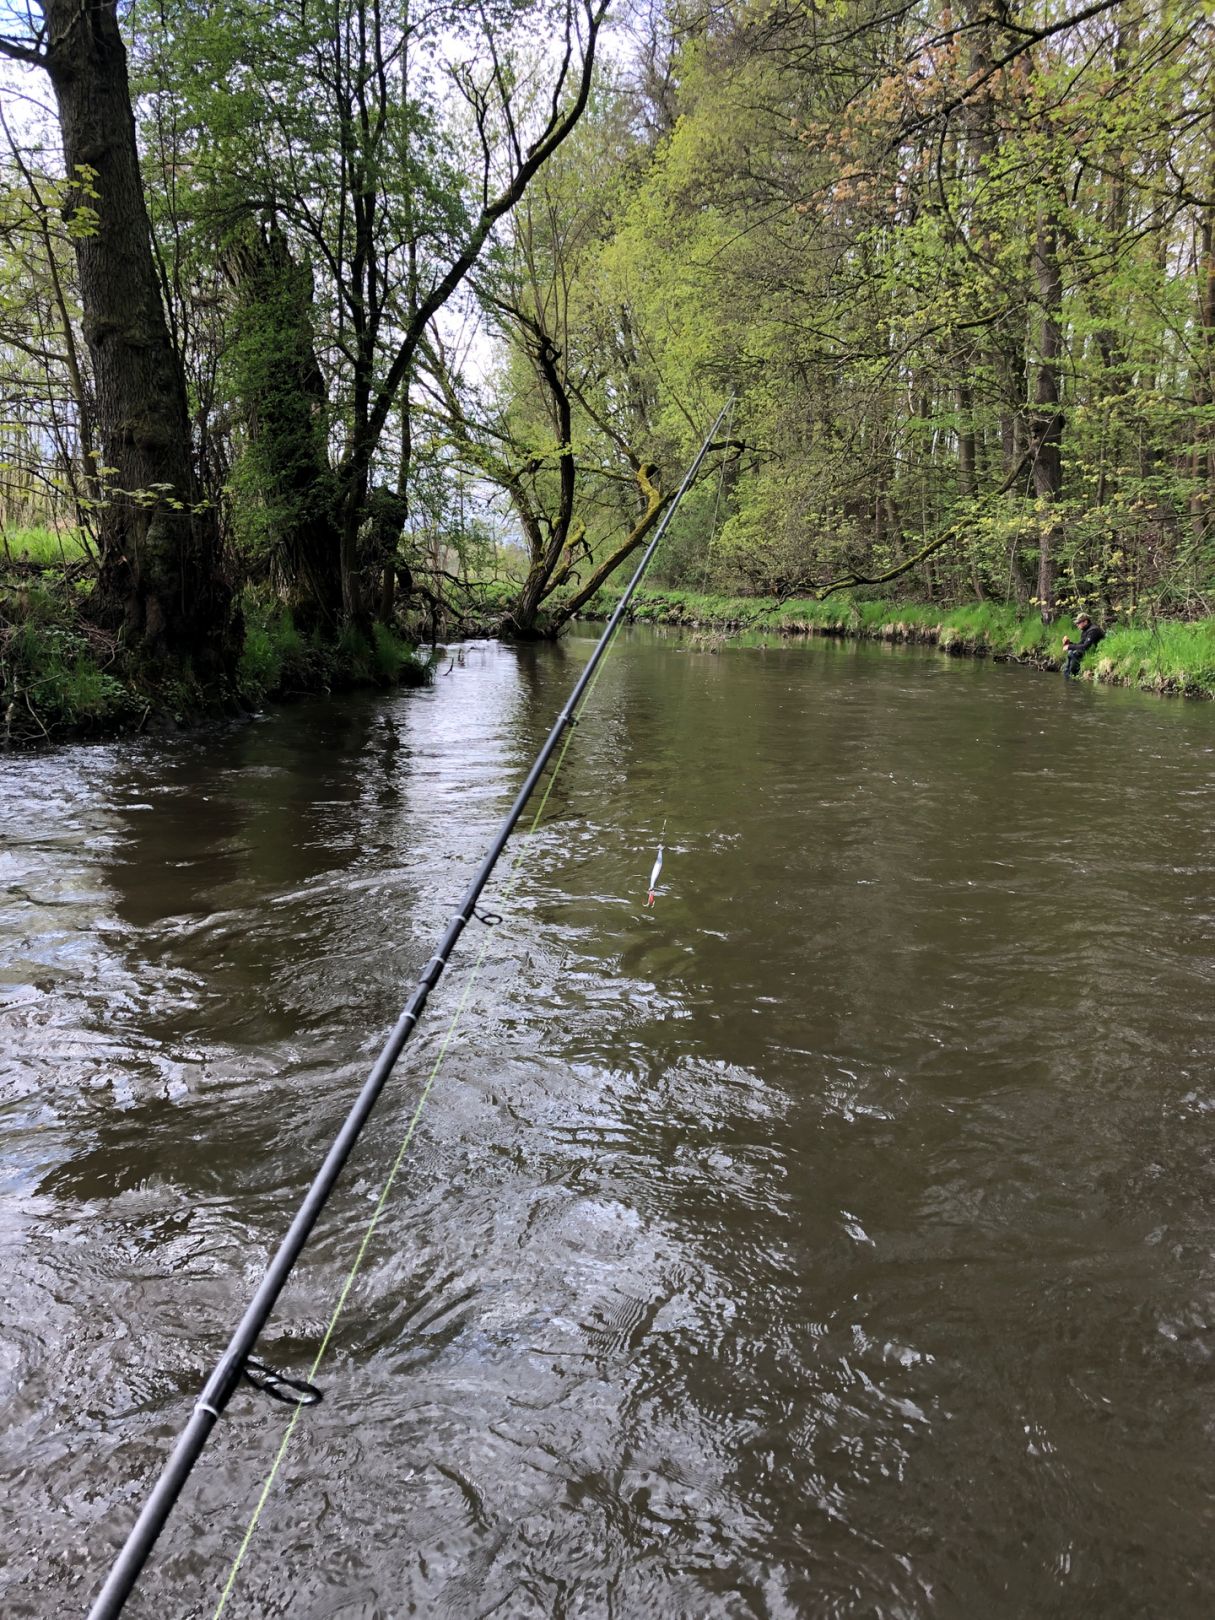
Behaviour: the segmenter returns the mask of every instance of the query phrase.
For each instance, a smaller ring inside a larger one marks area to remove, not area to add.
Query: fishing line
[[[488,953],[492,935],[487,931],[475,962],[414,1109],[400,1145],[335,1304],[307,1378],[310,1383],[316,1378],[336,1327],[411,1144],[422,1113]],[[233,1589],[294,1434],[303,1406],[297,1403],[260,1492],[213,1615],[213,1620],[220,1620]],[[573,736],[572,727],[567,733],[527,834],[527,842],[517,851],[511,865],[502,898],[504,907],[512,897],[522,861],[539,824]],[[600,664],[587,691],[582,707],[590,700],[604,663]]]
[[[712,438],[732,405],[732,394],[704,439],[565,704],[551,728],[477,872],[339,1130],[229,1342],[202,1389],[186,1425],[122,1547],[89,1613],[89,1620],[112,1620],[120,1614],[201,1452],[249,1364],[252,1351],[364,1127],[462,933],[475,915],[484,923],[491,921],[476,909],[482,893],[560,742],[560,754],[532,827],[542,812],[581,708],[596,683],[603,659],[612,645],[629,604],[673,516],[708,454]],[[389,1177],[317,1355],[323,1356],[391,1186]],[[417,1104],[392,1177],[403,1159],[455,1026],[453,1022]],[[319,1392],[271,1371],[269,1381],[277,1392],[294,1389],[314,1401]],[[263,1488],[253,1527],[273,1484],[273,1475]],[[297,1419],[295,1413],[280,1449],[283,1455]],[[470,979],[457,1011],[457,1021],[475,980]],[[236,1573],[231,1572],[222,1607]],[[241,1557],[253,1532],[249,1529]]]
[[[352,1287],[360,1271],[369,1246],[409,1148],[423,1110],[488,953],[491,937],[488,931],[413,1112],[395,1158],[338,1297],[307,1378],[310,1384],[316,1377]],[[304,1406],[297,1404],[263,1485],[213,1615],[213,1620],[220,1620],[254,1536]],[[511,862],[501,903],[505,906],[513,896],[523,861],[539,825],[573,737],[572,725],[566,732],[563,743],[526,836]],[[619,628],[618,624],[580,704],[579,715],[590,702]]]

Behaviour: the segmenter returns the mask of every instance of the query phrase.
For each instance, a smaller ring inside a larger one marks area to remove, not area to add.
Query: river
[[[706,651],[674,635],[636,631],[613,652],[509,895],[487,894],[506,921],[466,937],[262,1342],[267,1360],[306,1371],[482,943],[487,952],[319,1378],[326,1399],[300,1419],[224,1615],[336,1617],[951,1617],[1206,1617],[1215,1587],[1215,1276],[1211,1215],[1215,1051],[1215,706],[1158,700],[927,652],[819,641]],[[592,643],[576,638],[555,649],[474,644],[447,654],[432,689],[300,703],[223,734],[78,747],[1,763],[0,1394],[0,1610],[7,1618],[80,1616]],[[243,1388],[209,1444],[127,1612],[150,1618],[211,1615],[288,1418],[285,1408]],[[667,852],[656,907],[641,903],[658,842]]]

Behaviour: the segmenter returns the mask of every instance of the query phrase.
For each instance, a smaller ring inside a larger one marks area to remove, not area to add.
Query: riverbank
[[[146,669],[128,656],[118,637],[91,624],[84,610],[89,583],[89,571],[69,565],[49,571],[24,561],[17,567],[10,562],[0,578],[0,750],[21,749],[49,742],[98,738],[148,730],[176,730],[211,719],[246,715],[273,701],[356,688],[425,684],[429,667],[408,639],[378,623],[367,632],[348,627],[336,637],[299,630],[287,608],[249,588],[240,599],[245,628],[244,646],[235,670],[220,686],[202,686],[186,667]]]
[[[127,657],[119,639],[92,625],[85,609],[93,572],[91,559],[47,531],[41,550],[0,558],[0,750],[153,729],[173,730],[218,717],[248,714],[269,702],[365,687],[424,684],[430,667],[404,628],[344,629],[337,637],[301,630],[282,603],[250,585],[241,598],[246,637],[239,663],[221,689],[200,687],[187,670],[147,672]],[[843,594],[825,600],[735,597],[653,588],[639,591],[629,612],[631,622],[676,625],[713,638],[755,632],[786,636],[823,635],[936,646],[953,655],[987,656],[1057,672],[1066,622],[1045,627],[1039,616],[990,602],[949,609],[932,604],[853,599]],[[1185,621],[1163,619],[1115,624],[1082,668],[1081,679],[1189,697],[1215,698],[1215,618]],[[451,628],[456,635],[500,633],[502,610],[491,593],[482,605],[482,628],[465,619]],[[605,589],[583,617],[607,617],[620,593]]]
[[[631,622],[674,625],[724,636],[756,631],[791,636],[815,634],[936,646],[952,655],[986,656],[1059,672],[1061,639],[1070,630],[1066,620],[1045,627],[1038,615],[1022,615],[1013,607],[990,603],[947,609],[931,604],[855,600],[842,594],[825,600],[724,597],[676,590],[642,589],[634,599],[628,616]],[[1079,678],[1105,684],[1129,686],[1162,694],[1215,699],[1215,617],[1191,621],[1128,622],[1110,627],[1100,646],[1086,658]],[[607,616],[619,599],[619,593],[600,592],[588,617]]]

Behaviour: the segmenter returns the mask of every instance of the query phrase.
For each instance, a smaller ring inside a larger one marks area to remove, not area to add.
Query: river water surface
[[[637,632],[612,654],[521,867],[500,928],[471,928],[261,1344],[268,1360],[306,1371],[483,939],[488,951],[319,1378],[326,1400],[301,1419],[224,1613],[244,1617],[952,1617],[1208,1617],[1215,1609],[1215,1282],[1211,1127],[1215,1110],[1215,706],[1163,701],[925,653],[821,642],[707,652]],[[0,1494],[0,1610],[8,1619],[82,1614],[383,1038],[439,937],[591,643],[552,648],[465,647],[425,691],[304,704],[223,735],[78,748],[0,764],[0,1119]],[[287,1421],[287,1410],[243,1388],[210,1442],[127,1612],[150,1618],[211,1615]],[[665,825],[663,887],[652,912],[641,902]]]

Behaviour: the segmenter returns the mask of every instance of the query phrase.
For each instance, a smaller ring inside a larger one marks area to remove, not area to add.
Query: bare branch
[[[887,583],[903,575],[922,563],[957,538],[965,526],[973,520],[973,514],[969,513],[962,518],[956,520],[912,557],[891,569],[871,577],[852,572],[814,590],[816,598],[821,601],[838,591],[858,586],[869,586]],[[1027,451],[1001,485],[984,498],[984,504],[988,504],[1009,491],[1032,463],[1034,454]]]
[[[582,0],[587,27],[575,97],[565,110],[553,115],[501,190],[486,201],[464,244],[438,283],[419,301],[377,394],[365,428],[352,444],[342,469],[355,487],[368,467],[399,392],[412,367],[418,347],[429,324],[469,274],[497,222],[510,213],[523,196],[535,175],[573,131],[587,105],[593,76],[598,37],[611,0]]]
[[[43,67],[48,66],[48,25],[45,18],[37,19],[28,4],[25,9],[25,18],[30,33],[24,41],[0,34],[0,56],[28,65]],[[13,19],[18,7],[14,5],[7,8],[9,18]]]

